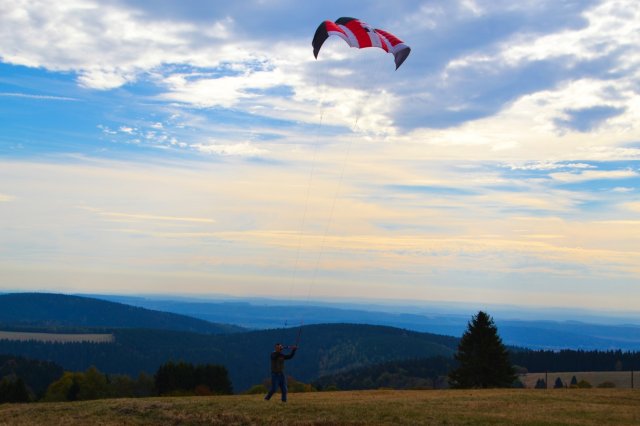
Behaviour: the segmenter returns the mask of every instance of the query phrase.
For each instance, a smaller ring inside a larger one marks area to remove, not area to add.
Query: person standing
[[[280,343],[276,343],[273,351],[270,356],[271,374],[271,387],[264,400],[269,400],[277,390],[278,386],[281,391],[281,398],[282,402],[287,402],[287,384],[286,377],[284,373],[284,361],[293,358],[297,350],[297,346],[291,346],[291,351],[287,356],[283,352],[284,346]]]

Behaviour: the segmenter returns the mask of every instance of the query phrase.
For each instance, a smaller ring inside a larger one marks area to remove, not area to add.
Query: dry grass
[[[306,425],[421,425],[436,424],[459,425],[507,424],[546,425],[640,425],[640,391],[616,389],[574,389],[540,390],[513,390],[366,391],[292,394],[288,403],[284,405],[275,398],[268,402],[259,395],[103,400],[66,403],[9,404],[0,406],[0,425],[178,425],[267,425],[271,424]]]

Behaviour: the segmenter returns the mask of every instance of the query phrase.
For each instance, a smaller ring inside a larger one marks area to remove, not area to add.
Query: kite
[[[329,36],[335,35],[342,38],[349,46],[357,48],[377,47],[394,55],[397,70],[407,58],[411,50],[404,42],[389,32],[380,29],[376,29],[365,23],[355,18],[346,17],[342,17],[333,22],[328,20],[321,23],[315,33],[312,43],[314,54],[317,60],[318,53],[323,44]]]

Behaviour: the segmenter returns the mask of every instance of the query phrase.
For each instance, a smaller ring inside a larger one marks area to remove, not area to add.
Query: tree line
[[[65,372],[50,382],[43,393],[37,395],[22,378],[13,374],[3,377],[0,381],[0,403],[13,402],[28,402],[40,400],[49,402],[62,401],[90,400],[108,398],[127,398],[157,396],[231,394],[233,389],[225,366],[210,364],[195,365],[190,363],[170,361],[160,366],[154,376],[141,373],[134,379],[127,375],[103,373],[93,366],[83,372]]]
[[[398,360],[359,368],[322,377],[313,382],[318,389],[338,389],[351,390],[381,388],[411,389],[452,387],[463,388],[511,387],[522,387],[515,373],[537,372],[637,370],[640,365],[640,352],[567,350],[559,351],[539,351],[520,349],[508,349],[499,337],[497,328],[492,318],[481,310],[477,315],[473,316],[465,332],[460,340],[454,357],[432,357],[417,359]],[[588,387],[588,383],[581,381],[566,386]],[[537,384],[536,388],[546,388],[547,384],[542,381]],[[557,386],[557,382],[549,385]]]
[[[567,350],[556,351],[544,350],[523,350],[521,351],[513,351],[510,355],[512,362],[517,365],[525,367],[530,372],[539,372],[586,371],[623,371],[636,370],[640,369],[640,352],[623,351],[619,350],[599,351]]]
[[[221,335],[208,335],[167,330],[131,329],[112,330],[116,342],[107,344],[85,343],[55,343],[0,340],[0,353],[12,353],[35,359],[46,359],[54,361],[70,371],[83,371],[93,365],[102,371],[112,374],[124,374],[134,377],[141,371],[152,374],[168,359],[182,360],[196,364],[213,363],[228,367],[235,391],[242,392],[269,375],[269,354],[274,342],[281,341],[292,344],[296,339],[299,328],[288,328]],[[288,368],[288,372],[303,382],[308,383],[323,375],[364,365],[371,365],[395,359],[434,356],[451,356],[459,339],[448,336],[440,336],[397,329],[390,327],[346,324],[306,325],[302,331],[303,350],[297,355],[296,361]]]
[[[481,312],[469,322],[469,328],[461,338],[429,335],[386,327],[339,324],[306,326],[303,331],[303,348],[288,372],[304,383],[314,382],[314,386],[321,388],[360,389],[383,387],[412,388],[455,386],[490,387],[505,385],[513,376],[512,368],[517,367],[518,371],[541,372],[566,371],[608,371],[618,369],[637,369],[640,365],[640,353],[616,351],[539,351],[512,349],[507,351],[498,336],[497,329],[490,316]],[[294,341],[298,329],[268,330],[220,336],[161,330],[114,330],[116,342],[112,344],[80,343],[57,343],[0,341],[0,352],[25,354],[31,358],[53,360],[71,371],[85,371],[92,365],[113,377],[124,374],[134,378],[141,372],[152,375],[169,359],[178,359],[195,364],[218,364],[228,368],[234,390],[242,392],[268,375],[268,352],[260,353],[261,348],[270,348],[274,341]],[[489,377],[465,381],[478,365],[504,365],[505,361],[510,364],[502,370],[505,376],[496,383]],[[46,387],[40,387],[40,392],[35,392],[40,398]],[[30,386],[29,380],[16,373]],[[333,373],[332,380],[324,379]],[[485,336],[476,342],[477,336]],[[476,347],[484,349],[476,353]]]

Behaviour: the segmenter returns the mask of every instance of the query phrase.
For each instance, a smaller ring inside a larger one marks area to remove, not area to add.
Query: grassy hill
[[[0,295],[0,327],[6,329],[43,329],[50,330],[71,328],[75,329],[90,328],[142,328],[176,330],[212,334],[229,333],[243,331],[244,329],[235,325],[213,323],[203,320],[177,314],[146,309],[123,304],[85,297],[44,293],[14,293]]]
[[[512,425],[516,424],[547,425],[637,425],[640,418],[640,392],[629,390],[603,389],[515,390],[375,391],[332,392],[292,394],[286,405],[276,401],[265,402],[260,395],[102,400],[64,403],[7,404],[0,406],[0,422],[4,425],[83,425],[87,424],[118,425],[125,424],[154,425],[158,424],[227,425],[388,425],[475,424]]]

